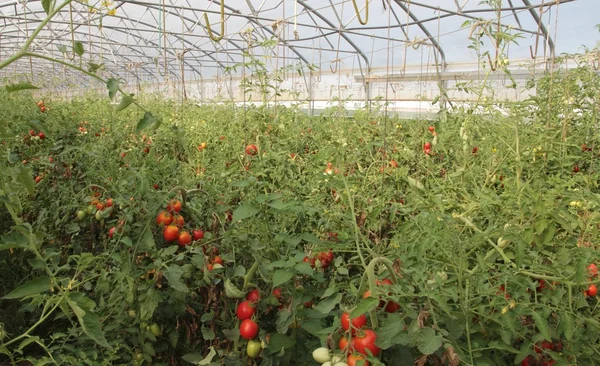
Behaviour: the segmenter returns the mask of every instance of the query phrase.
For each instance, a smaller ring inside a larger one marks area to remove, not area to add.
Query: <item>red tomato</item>
[[[425,149],[424,150],[425,154],[430,155],[431,153],[431,149],[429,148]]]
[[[39,131],[38,136],[41,140],[43,140],[47,137],[46,136],[43,132],[40,132]]]
[[[161,211],[157,217],[156,221],[157,225],[163,225],[167,226],[171,224],[173,221],[173,216],[167,212],[165,211]]]
[[[42,177],[40,176],[36,176],[35,179],[35,183],[39,183],[42,179]]]
[[[398,164],[395,160],[391,160],[390,163],[389,163],[391,167],[396,168],[398,167]]]
[[[521,363],[521,366],[533,366],[535,362],[535,360],[532,356],[528,356],[528,357],[524,359]]]
[[[431,144],[430,142],[426,142],[423,147],[424,150],[431,149]]]
[[[96,209],[99,211],[103,210],[105,207],[106,206],[102,203],[98,203],[96,206]]]
[[[113,238],[114,234],[116,230],[116,227],[112,227],[109,229],[108,236],[111,238]]]
[[[42,101],[40,101],[35,104],[39,107],[40,107],[44,106],[44,102]]]
[[[45,106],[41,106],[43,107],[40,107],[40,111],[43,113],[47,112],[46,111],[46,107]]]
[[[351,344],[349,348],[349,343],[348,339],[344,336],[342,336],[339,341],[339,348],[341,351],[345,351],[349,353],[351,352],[352,345]]]
[[[221,257],[220,256],[216,256],[213,261],[213,264],[218,264],[223,265],[223,261]]]
[[[356,333],[356,329],[357,330],[361,328],[365,325],[367,324],[367,319],[364,313],[358,317],[354,318],[351,320],[352,326],[352,334]],[[347,331],[350,329],[350,314],[346,312],[342,314],[341,321],[342,330]]]
[[[112,207],[113,205],[113,200],[114,199],[110,198],[105,202],[105,207]]]
[[[538,283],[537,290],[539,292],[543,291],[546,287],[546,281],[543,279],[538,279]]]
[[[589,285],[587,292],[586,290],[586,295],[592,297],[596,296],[598,291],[596,285],[592,284],[593,285]]]
[[[167,211],[171,212],[171,213],[175,212],[178,213],[180,212],[182,207],[182,203],[178,200],[171,200],[169,204],[167,206]]]
[[[375,342],[377,338],[377,334],[372,330],[365,330],[358,333],[356,337],[353,340],[354,349],[361,354],[368,355],[367,349],[373,356],[377,357],[381,351],[380,348],[375,345]]]
[[[211,263],[207,264],[207,269],[210,271],[214,270],[213,269],[213,264],[209,264]]]
[[[175,226],[171,225],[167,226],[166,226],[163,232],[163,236],[166,242],[172,242],[178,239],[179,233],[179,228]]]
[[[272,290],[272,295],[278,299],[280,300],[282,297],[282,292],[280,288],[276,288]]]
[[[36,134],[34,130],[32,129],[29,130],[29,135],[31,136],[35,136]]]
[[[258,303],[258,302],[260,299],[260,291],[257,289],[253,289],[247,294],[246,299],[247,300],[252,304]]]
[[[246,146],[245,151],[246,154],[252,156],[257,154],[258,152],[258,148],[256,145],[252,144]]]
[[[154,185],[153,183],[153,187],[156,191],[157,190],[159,189],[159,185],[155,183]]]
[[[250,319],[245,319],[241,324],[239,330],[242,337],[247,340],[251,340],[251,339],[255,338],[258,333],[259,329],[257,323]]]
[[[180,215],[176,215],[174,218],[174,224],[178,226],[179,227],[183,227],[185,223],[184,217]]]
[[[188,245],[191,243],[192,239],[190,235],[187,231],[183,231],[179,234],[178,239],[178,243],[180,244],[178,245],[183,247]]]
[[[242,301],[238,306],[236,310],[236,314],[237,316],[240,320],[244,320],[249,319],[255,314],[256,308],[252,306],[251,305],[249,301]]]
[[[204,238],[204,232],[202,230],[196,229],[194,230],[193,231],[193,240],[196,241],[200,240]]]
[[[478,147],[474,147],[472,150],[472,154],[475,155],[477,155],[478,151]]]
[[[597,277],[598,275],[598,267],[593,263],[587,267],[587,268],[589,275],[593,277]]]
[[[428,129],[430,132],[434,132],[435,131],[435,127],[433,126],[429,126]]]
[[[580,170],[579,166],[576,164],[573,166],[573,171],[574,173],[578,173]]]
[[[370,365],[368,361],[361,355],[349,355],[347,359],[347,362],[348,366],[356,366],[360,364],[360,365],[364,366],[368,366]],[[359,363],[359,361],[364,361],[361,363]]]

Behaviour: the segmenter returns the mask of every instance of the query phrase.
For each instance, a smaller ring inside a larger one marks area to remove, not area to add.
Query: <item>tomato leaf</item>
[[[361,299],[355,309],[351,312],[350,317],[353,318],[357,317],[366,313],[376,308],[379,303],[379,299],[371,297],[369,297],[365,299]]]
[[[74,53],[81,57],[85,52],[83,44],[81,41],[75,41],[73,44],[73,49]]]
[[[151,319],[162,298],[161,294],[152,287],[150,287],[146,292],[141,294],[139,298],[140,306],[140,316],[141,320],[147,320]]]
[[[273,286],[275,287],[285,283],[293,277],[294,273],[288,270],[279,269],[281,270],[276,270],[273,274]]]
[[[269,355],[275,354],[286,348],[292,348],[297,342],[292,338],[283,334],[277,333],[272,333],[269,343],[268,352]]]
[[[442,345],[442,337],[436,334],[435,330],[429,327],[419,329],[417,336],[416,344],[419,351],[425,355],[429,355],[432,354],[439,349]]]
[[[292,312],[289,310],[282,310],[277,312],[277,318],[276,322],[277,332],[284,334],[287,333],[289,327],[292,323],[294,321],[294,317],[292,317]]]
[[[33,194],[35,191],[35,183],[33,179],[33,176],[32,169],[28,167],[26,167],[21,166],[16,168],[17,170],[17,181],[22,185],[23,185],[29,194]]]
[[[107,342],[103,333],[98,316],[93,311],[95,305],[94,301],[88,298],[83,293],[77,292],[68,294],[67,298],[67,302],[77,317],[84,333],[99,345],[111,349],[112,348]]]
[[[15,231],[9,234],[0,237],[0,250],[16,249],[17,248],[24,249],[28,249],[28,238],[23,234]]]
[[[90,62],[88,62],[88,71],[91,73],[96,73],[96,72],[104,67],[104,64],[98,64]]]
[[[248,204],[244,205],[242,205],[236,208],[233,213],[232,222],[236,222],[253,216],[257,214],[260,210],[258,207]]]
[[[33,85],[29,82],[20,82],[22,83],[13,84],[9,84],[5,86],[7,93],[10,93],[19,91],[23,90],[40,89],[39,87]]]
[[[108,79],[106,84],[109,92],[109,97],[111,100],[114,99],[119,87],[119,82],[117,79],[111,78],[109,79]]]
[[[162,119],[154,116],[149,112],[145,112],[144,116],[143,117],[138,123],[136,127],[136,132],[139,133],[146,129],[154,130],[155,129],[159,127],[162,122]]]
[[[52,11],[53,9],[52,10],[53,1],[55,0],[43,0],[41,1],[43,9],[48,16]]]
[[[129,106],[134,102],[133,95],[133,94],[129,95],[124,95],[121,100],[119,104],[116,108],[117,113],[118,112],[121,111],[125,109]]]
[[[184,292],[188,292],[188,289],[181,277],[183,273],[183,271],[181,267],[172,263],[164,272],[164,277],[167,278],[170,287],[171,287],[178,291]]]
[[[539,313],[535,311],[531,311],[531,315],[535,322],[536,326],[542,335],[545,339],[552,339],[552,335],[548,324],[545,318]]]
[[[17,299],[22,298],[28,296],[39,294],[39,293],[49,291],[51,287],[51,279],[46,276],[45,277],[41,277],[31,280],[12,291],[8,294],[3,297],[3,299]]]
[[[197,365],[210,365],[213,359],[217,354],[217,353],[214,349],[214,347],[209,347],[210,351],[206,357],[204,357],[200,354],[196,353],[190,353],[183,356],[182,359],[190,363]]]
[[[233,284],[229,278],[227,278],[224,283],[225,293],[228,298],[243,298],[245,297],[245,293],[241,291]]]
[[[313,306],[313,309],[323,314],[327,314],[331,312],[335,307],[338,303],[339,304],[342,299],[342,295],[343,294],[339,293],[337,295],[333,296],[330,297],[321,301],[317,304]]]
[[[563,312],[561,318],[562,322],[561,323],[564,330],[564,334],[566,339],[569,341],[571,341],[573,337],[575,330],[575,326],[573,318],[569,313],[565,312]]]

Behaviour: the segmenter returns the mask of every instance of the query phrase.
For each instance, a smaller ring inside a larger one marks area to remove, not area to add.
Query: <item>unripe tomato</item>
[[[77,220],[80,221],[84,220],[87,216],[87,212],[82,210],[79,210],[77,213]]]
[[[248,357],[253,358],[254,358],[258,357],[262,349],[262,346],[260,342],[252,340],[249,340],[247,346],[247,353]]]
[[[249,319],[255,314],[256,308],[252,306],[251,305],[248,300],[241,302],[238,306],[236,310],[236,314],[239,319],[243,320]]]
[[[328,361],[330,361],[331,357],[330,358],[329,350],[325,347],[322,347],[315,349],[312,354],[312,355],[316,362],[322,364]]]
[[[363,326],[367,324],[367,319],[364,313],[358,317],[353,318],[351,322],[352,322],[352,334],[356,333],[356,330],[362,328]],[[350,329],[350,314],[346,312],[342,314],[341,321],[342,330],[347,331]]]
[[[163,235],[165,241],[170,242],[177,240],[179,234],[179,230],[176,226],[170,225],[164,228]]]
[[[156,337],[160,336],[161,332],[161,326],[156,323],[154,323],[149,326],[149,327],[152,334]]]
[[[259,329],[257,323],[250,319],[245,319],[241,324],[239,330],[242,337],[247,340],[251,340],[251,339],[255,338],[258,333]]]

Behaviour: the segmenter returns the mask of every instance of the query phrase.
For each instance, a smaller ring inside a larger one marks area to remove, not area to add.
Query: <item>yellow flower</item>
[[[513,300],[512,299],[509,303],[509,305],[510,309],[514,309],[516,306],[516,302]]]
[[[501,310],[501,312],[503,315],[507,313],[509,309],[509,307],[507,306],[505,307]]]
[[[115,16],[116,14],[116,8],[114,9],[110,9],[107,13],[107,15],[111,16]]]

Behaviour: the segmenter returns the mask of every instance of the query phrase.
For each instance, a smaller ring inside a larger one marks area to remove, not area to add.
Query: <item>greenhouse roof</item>
[[[30,1],[0,0],[0,58],[5,59],[19,50],[46,17],[45,5],[53,6],[56,14],[40,32],[30,47],[31,52],[55,58],[75,60],[73,45],[83,46],[83,63],[103,64],[108,72],[123,78],[135,74],[138,79],[153,81],[168,79],[196,79],[221,75],[224,70],[244,62],[248,55],[269,55],[271,69],[292,65],[313,65],[319,69],[334,72],[339,69],[352,69],[357,74],[375,68],[393,65],[454,64],[477,62],[477,53],[470,48],[472,35],[485,27],[520,37],[504,51],[506,58],[519,59],[532,57],[546,58],[563,53],[572,53],[595,45],[598,39],[596,27],[600,4],[599,0],[380,0],[366,1],[336,0],[258,0],[200,1],[196,0],[100,1],[85,0],[64,5],[63,1]],[[12,72],[21,73],[46,70],[52,65],[44,60],[24,58],[10,67]],[[489,40],[482,45],[493,53],[495,46]]]

